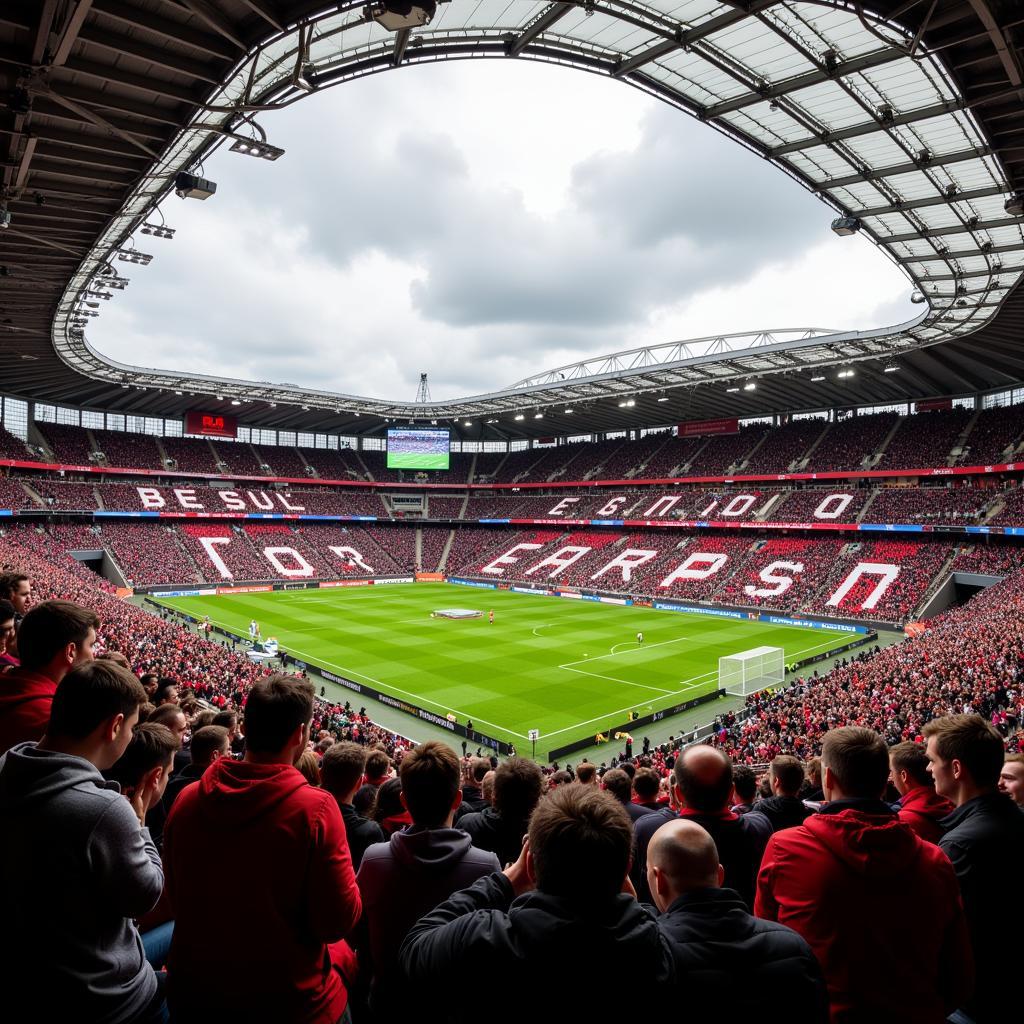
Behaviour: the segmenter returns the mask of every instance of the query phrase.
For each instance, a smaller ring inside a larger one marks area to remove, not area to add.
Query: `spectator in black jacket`
[[[658,924],[673,950],[681,996],[692,1019],[716,1020],[724,1018],[774,1024],[793,1021],[808,1024],[828,1022],[828,998],[821,969],[809,945],[792,928],[753,917],[736,891],[721,887],[725,872],[710,834],[694,822],[675,820],[661,826],[650,841],[647,863],[648,884],[660,913]]]
[[[770,821],[755,810],[741,816],[732,812],[729,805],[733,790],[732,763],[723,751],[701,744],[685,748],[675,766],[675,796],[681,811],[662,810],[644,816],[635,823],[636,850],[630,876],[640,899],[649,903],[651,898],[646,875],[647,847],[654,834],[663,823],[681,816],[700,825],[713,837],[726,873],[725,884],[739,893],[748,909],[752,910],[756,878],[765,846],[772,833]]]
[[[210,764],[219,758],[230,754],[230,739],[228,730],[222,726],[208,725],[200,728],[193,734],[190,746],[191,760],[185,767],[171,778],[167,786],[162,802],[165,817],[169,813],[174,802],[185,787],[200,779]]]
[[[802,763],[793,755],[780,755],[773,759],[769,768],[768,779],[773,795],[757,803],[756,810],[768,818],[775,832],[802,824],[806,818],[813,813],[798,796],[804,782],[804,769]]]
[[[543,778],[538,765],[524,758],[511,757],[496,768],[494,784],[494,805],[476,813],[465,815],[458,820],[459,827],[468,833],[477,848],[494,852],[502,864],[514,863],[518,859],[531,814],[539,799],[543,788]]]
[[[626,772],[617,768],[606,772],[602,779],[602,788],[620,801],[634,823],[641,817],[653,812],[656,808],[650,807],[644,807],[631,801],[632,791],[632,782]]]
[[[1019,957],[1019,923],[1024,917],[1024,891],[1020,884],[1020,868],[1024,861],[1024,813],[997,787],[1004,756],[1004,743],[998,731],[979,715],[954,715],[931,720],[922,731],[937,793],[953,801],[957,809],[940,823],[945,831],[938,844],[951,860],[959,880],[974,952],[976,972],[975,994],[962,1009],[966,1019],[983,1024],[1011,1019],[1015,998],[1008,980],[1014,977]]]
[[[754,808],[754,803],[757,799],[757,777],[754,773],[754,769],[746,764],[738,764],[733,766],[732,773],[732,797],[737,802],[732,805],[732,814],[749,814]]]
[[[379,824],[358,814],[353,806],[353,798],[362,785],[366,760],[366,751],[361,745],[351,742],[340,742],[332,745],[325,753],[321,762],[321,787],[333,795],[339,806],[344,823],[354,871],[358,871],[365,850],[372,844],[384,842],[386,837]]]
[[[456,753],[442,741],[427,741],[406,754],[400,766],[401,800],[413,819],[410,827],[394,833],[387,843],[375,844],[366,850],[357,876],[364,912],[355,937],[362,971],[370,984],[369,1005],[376,1019],[386,1021],[414,1015],[419,1002],[419,992],[402,985],[398,965],[398,951],[407,933],[416,921],[452,894],[501,869],[495,854],[474,848],[467,833],[452,827],[453,815],[462,798],[459,788],[460,768]]]
[[[419,1019],[474,1022],[484,1017],[499,1024],[521,1021],[535,995],[543,995],[545,1015],[556,1021],[642,1019],[661,1007],[666,987],[674,981],[671,952],[651,913],[636,902],[627,877],[632,839],[631,821],[619,801],[590,786],[566,785],[554,790],[539,803],[529,822],[529,837],[515,863],[458,893],[416,922],[402,947],[400,961],[416,996]],[[595,984],[595,971],[614,966],[614,974]]]

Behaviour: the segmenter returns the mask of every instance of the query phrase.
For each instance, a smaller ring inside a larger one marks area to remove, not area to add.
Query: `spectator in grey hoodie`
[[[69,671],[56,690],[46,733],[39,742],[18,743],[0,761],[0,816],[4,840],[0,847],[0,904],[4,909],[4,926],[0,933],[0,989],[8,1006],[36,1006],[39,1014],[49,1020],[86,1020],[104,1024],[163,1021],[164,1006],[156,975],[145,959],[142,942],[132,919],[152,909],[163,891],[161,859],[143,823],[148,807],[159,800],[162,779],[136,789],[130,801],[120,794],[118,783],[105,781],[101,772],[113,767],[127,748],[147,693],[133,674],[110,660],[96,660]]]
[[[413,819],[413,825],[392,835],[389,842],[372,845],[366,850],[357,877],[363,904],[363,916],[356,943],[370,981],[370,1006],[376,1020],[397,1020],[417,1008],[416,994],[401,982],[397,954],[409,930],[418,919],[456,892],[501,868],[495,854],[475,848],[466,832],[452,827],[453,816],[462,802],[459,761],[454,751],[441,741],[427,741],[406,754],[400,766],[401,800]]]

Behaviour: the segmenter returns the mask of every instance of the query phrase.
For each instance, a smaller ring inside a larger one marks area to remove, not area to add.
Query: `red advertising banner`
[[[936,399],[924,400],[915,402],[915,411],[920,412],[929,411],[948,410],[952,408],[952,398],[940,398]]]
[[[193,411],[188,411],[185,416],[185,433],[190,434],[234,439],[237,434],[237,419],[231,416]]]
[[[735,434],[739,432],[739,426],[738,419],[718,419],[703,421],[693,421],[678,424],[677,432],[679,437],[691,437],[704,435]]]

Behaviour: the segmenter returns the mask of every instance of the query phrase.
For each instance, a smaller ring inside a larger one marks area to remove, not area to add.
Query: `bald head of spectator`
[[[694,745],[685,749],[676,765],[677,794],[682,807],[701,813],[714,813],[726,808],[733,789],[732,763],[722,751],[706,745]]]
[[[718,851],[710,834],[698,824],[678,818],[661,826],[651,839],[647,854],[647,875],[649,888],[659,911],[663,912],[680,896],[695,890],[721,887],[725,872],[719,861]]]
[[[488,804],[493,805],[494,799],[494,792],[496,772],[493,769],[486,772],[481,782],[481,796]]]

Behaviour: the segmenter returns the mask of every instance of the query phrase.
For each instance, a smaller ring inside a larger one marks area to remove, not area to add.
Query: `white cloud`
[[[220,187],[207,203],[170,201],[164,212],[178,232],[174,242],[144,241],[157,258],[89,331],[91,343],[119,361],[411,400],[421,371],[429,372],[435,399],[489,391],[550,366],[620,348],[712,333],[793,326],[871,327],[882,315],[906,320],[913,314],[904,277],[863,239],[837,239],[828,232],[829,210],[774,169],[705,127],[617,83],[559,68],[519,63],[457,62],[354,82],[263,119],[271,139],[288,153],[273,164],[221,152],[205,169]]]

